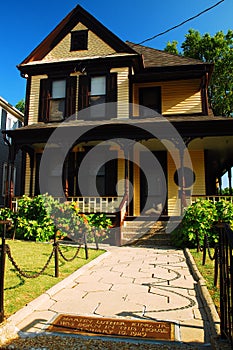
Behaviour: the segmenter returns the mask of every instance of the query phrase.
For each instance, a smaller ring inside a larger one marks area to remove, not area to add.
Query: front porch
[[[162,214],[158,215],[148,214],[142,213],[138,216],[130,216],[128,211],[130,204],[128,202],[126,197],[89,197],[67,197],[67,201],[73,202],[77,203],[81,213],[88,215],[88,214],[99,213],[105,213],[107,217],[111,219],[113,225],[110,239],[109,240],[110,244],[119,246],[123,245],[127,245],[140,240],[140,238],[148,236],[149,238],[153,235],[154,244],[159,245],[169,245],[169,233],[167,233],[167,223],[180,223],[182,219],[182,214],[178,216],[170,216]],[[204,199],[216,202],[223,200],[233,203],[233,195],[223,195],[225,196],[215,195],[210,196],[204,195],[194,195],[189,198],[189,202],[187,205],[194,203],[198,199]],[[18,208],[18,202],[21,197],[14,197],[12,203],[12,207],[15,212]],[[64,201],[63,197],[57,197],[57,201]]]

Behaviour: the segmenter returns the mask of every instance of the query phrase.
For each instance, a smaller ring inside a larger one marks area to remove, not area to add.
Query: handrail
[[[123,197],[123,198],[119,206],[120,218],[120,226],[121,226],[123,222],[127,212],[127,210],[128,196],[126,193]]]

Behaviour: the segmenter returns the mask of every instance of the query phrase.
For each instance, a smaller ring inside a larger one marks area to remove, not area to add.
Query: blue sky
[[[79,0],[78,2],[74,0],[63,1],[51,0],[41,0],[37,2],[26,0],[14,1],[3,1],[1,5],[0,18],[1,47],[0,62],[0,95],[13,105],[14,105],[25,96],[25,80],[21,78],[16,65],[20,63],[54,28],[78,3],[82,6],[107,27],[123,40],[129,40],[138,43],[145,39],[161,32],[193,16],[207,8],[215,4],[219,0],[181,0],[177,1],[167,0],[162,1],[150,0],[145,0],[141,1],[137,0],[100,0],[96,1],[92,0]],[[208,32],[213,34],[222,29],[225,33],[228,29],[233,29],[233,0],[226,0],[215,8],[181,27],[145,44],[154,48],[163,49],[168,41],[176,40],[182,43],[187,32],[191,28],[198,30],[202,33]]]

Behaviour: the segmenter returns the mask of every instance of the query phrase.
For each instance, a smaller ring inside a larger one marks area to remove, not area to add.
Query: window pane
[[[91,80],[91,96],[96,95],[105,95],[106,93],[106,78],[105,76],[101,76],[99,77],[92,77]]]
[[[55,100],[50,100],[50,121],[59,121],[63,119],[65,110],[65,100],[63,99],[59,99]]]
[[[64,98],[66,94],[66,81],[64,80],[61,80],[57,81],[53,81],[52,86],[52,98]]]

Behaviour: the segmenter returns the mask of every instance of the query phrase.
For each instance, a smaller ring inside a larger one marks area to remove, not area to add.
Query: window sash
[[[91,87],[90,96],[99,96],[106,95],[106,76],[100,76],[96,77],[92,77],[91,80]]]
[[[52,82],[52,96],[50,96],[54,99],[65,98],[66,94],[66,80],[57,80]]]

